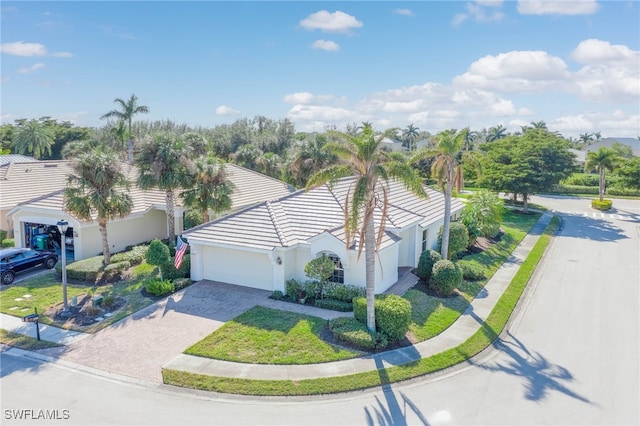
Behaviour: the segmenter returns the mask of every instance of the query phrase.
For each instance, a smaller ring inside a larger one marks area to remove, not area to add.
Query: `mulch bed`
[[[125,306],[127,302],[126,298],[118,296],[112,305],[108,306],[99,306],[93,307],[92,298],[89,294],[79,295],[77,305],[73,307],[69,305],[71,316],[67,318],[62,315],[63,307],[62,303],[55,306],[45,311],[44,315],[50,318],[57,323],[62,324],[66,327],[69,326],[79,327],[91,325],[97,322],[97,319],[101,317],[104,318],[105,314],[111,314]]]

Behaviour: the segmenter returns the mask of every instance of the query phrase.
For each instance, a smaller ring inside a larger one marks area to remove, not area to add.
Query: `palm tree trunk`
[[[523,194],[523,213],[528,213],[528,194],[524,193],[526,194]]]
[[[132,134],[132,127],[131,116],[128,121],[129,134],[128,143],[128,161],[131,163],[135,162],[134,161],[134,148]]]
[[[110,255],[108,239],[107,234],[107,221],[103,217],[98,219],[99,230],[101,235],[103,251],[103,265],[106,266],[110,263]],[[63,241],[63,250],[64,248],[64,239]]]
[[[202,218],[203,224],[209,222],[209,213],[208,209],[205,209],[202,213]]]
[[[445,185],[445,201],[444,218],[442,235],[441,244],[441,255],[442,259],[448,259],[448,251],[450,231],[451,212],[452,190],[453,183],[452,174],[449,170],[448,173],[448,177],[447,181]]]
[[[373,214],[369,214],[366,225],[365,246],[365,265],[366,291],[367,313],[367,328],[372,332],[376,332],[375,319],[375,256],[376,242],[374,221]],[[367,209],[373,208],[374,203],[372,202],[367,204]]]
[[[173,192],[171,189],[166,189],[166,202],[167,210],[166,214],[167,214],[169,244],[175,243],[175,212]]]
[[[603,202],[604,197],[605,187],[605,178],[604,167],[600,167],[599,186],[599,200]]]

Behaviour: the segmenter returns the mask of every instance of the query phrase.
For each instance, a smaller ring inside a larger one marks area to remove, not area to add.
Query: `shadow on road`
[[[509,332],[509,341],[498,337],[493,343],[494,347],[511,358],[507,363],[478,364],[469,359],[469,363],[488,371],[504,373],[519,377],[524,380],[525,392],[525,399],[533,401],[542,401],[552,391],[560,392],[570,397],[589,404],[595,404],[591,401],[568,388],[566,383],[575,380],[569,370],[559,365],[552,363],[539,353],[530,351],[523,343]]]
[[[630,238],[625,235],[625,231],[612,223],[612,222],[602,219],[586,217],[578,215],[563,213],[562,215],[565,220],[561,232],[562,236],[586,239],[605,242],[610,242]]]
[[[407,419],[408,409],[412,411],[419,420],[420,424],[428,426],[429,423],[417,405],[402,393],[400,393],[403,404],[402,408],[389,382],[389,378],[383,364],[381,357],[375,357],[375,362],[382,384],[382,389],[384,397],[384,401],[376,396],[376,405],[371,407],[365,407],[364,409],[367,425],[396,426],[405,426],[408,424]]]

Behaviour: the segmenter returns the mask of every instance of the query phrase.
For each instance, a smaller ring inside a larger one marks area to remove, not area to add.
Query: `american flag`
[[[182,263],[183,258],[189,245],[182,240],[178,235],[177,238],[177,243],[175,256],[174,265],[176,269],[179,269]]]

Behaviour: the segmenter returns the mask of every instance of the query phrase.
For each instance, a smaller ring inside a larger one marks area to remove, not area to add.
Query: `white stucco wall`
[[[205,246],[194,243],[192,251],[192,262],[196,261],[192,266],[192,279],[205,279],[273,291],[274,267],[272,252],[258,252],[222,247]],[[203,271],[202,276],[198,275],[199,270]]]

